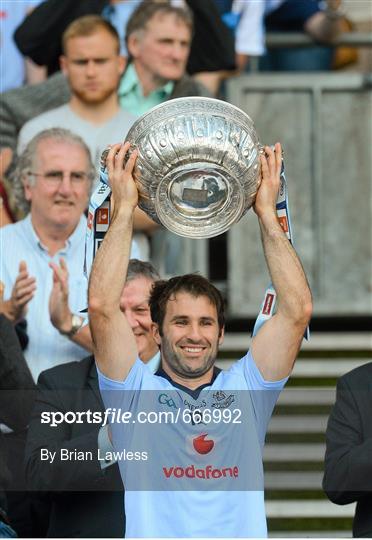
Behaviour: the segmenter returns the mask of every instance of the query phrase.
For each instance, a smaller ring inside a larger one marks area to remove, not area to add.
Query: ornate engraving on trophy
[[[137,120],[126,137],[139,152],[134,175],[140,191],[139,206],[155,221],[162,224],[174,233],[191,238],[207,238],[223,233],[239,220],[253,204],[260,181],[260,165],[259,161],[260,145],[252,121],[247,114],[229,103],[210,98],[188,97],[168,101],[152,109]]]

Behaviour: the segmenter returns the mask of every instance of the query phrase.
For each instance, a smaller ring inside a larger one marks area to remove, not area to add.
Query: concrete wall
[[[360,74],[319,74],[247,75],[228,82],[228,100],[248,113],[254,120],[261,142],[267,144],[281,141],[284,147],[292,223],[296,246],[304,265],[314,294],[316,315],[372,314],[372,241],[371,199],[372,165],[371,155],[372,121],[371,83]],[[228,250],[228,282],[229,316],[256,316],[268,279],[262,252],[256,215],[251,211],[229,231]]]

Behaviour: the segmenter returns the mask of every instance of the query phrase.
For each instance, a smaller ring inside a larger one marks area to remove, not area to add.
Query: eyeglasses
[[[43,178],[45,182],[51,185],[57,185],[61,184],[63,180],[65,175],[68,175],[72,184],[77,185],[84,183],[86,181],[91,179],[91,175],[85,172],[81,171],[74,171],[70,172],[70,173],[58,170],[53,170],[42,173],[38,173],[30,171],[28,174],[34,176]]]

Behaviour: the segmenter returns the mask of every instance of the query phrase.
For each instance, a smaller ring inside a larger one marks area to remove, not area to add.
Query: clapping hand
[[[7,302],[7,316],[14,322],[16,322],[24,317],[27,311],[27,306],[34,296],[36,289],[36,280],[34,277],[30,277],[28,271],[27,266],[25,261],[21,261],[19,264],[19,272],[16,278],[12,291],[10,299]]]
[[[53,285],[49,300],[49,308],[50,318],[53,325],[56,328],[60,331],[69,331],[71,326],[71,317],[72,315],[68,303],[69,296],[68,283],[68,269],[65,261],[61,258],[58,265],[52,262],[48,264],[53,271]]]

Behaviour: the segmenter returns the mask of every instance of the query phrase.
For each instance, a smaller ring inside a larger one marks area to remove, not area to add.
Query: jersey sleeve
[[[145,385],[144,379],[146,378],[147,369],[138,357],[125,380],[119,381],[111,379],[102,374],[97,367],[99,388],[106,411],[107,423],[109,422],[113,445],[116,450],[126,447],[131,448],[133,439],[135,419],[136,415],[141,408],[141,391]]]
[[[132,390],[136,389],[141,390],[142,377],[143,373],[142,372],[143,363],[138,357],[135,362],[131,368],[125,380],[120,381],[112,379],[106,376],[100,371],[96,363],[96,366],[100,391],[119,390],[125,390],[129,389]]]
[[[273,411],[281,391],[284,387],[289,377],[276,381],[266,381],[263,377],[258,368],[250,351],[245,355],[236,365],[236,369],[242,371],[252,403],[260,442],[263,445],[268,425]]]
[[[98,379],[99,387],[103,402],[106,408],[108,408],[125,411],[130,411],[135,409],[138,403],[140,394],[142,390],[156,390],[156,386],[157,379],[144,363],[138,357],[129,372],[125,380],[121,381],[110,379],[101,372],[97,366]]]

